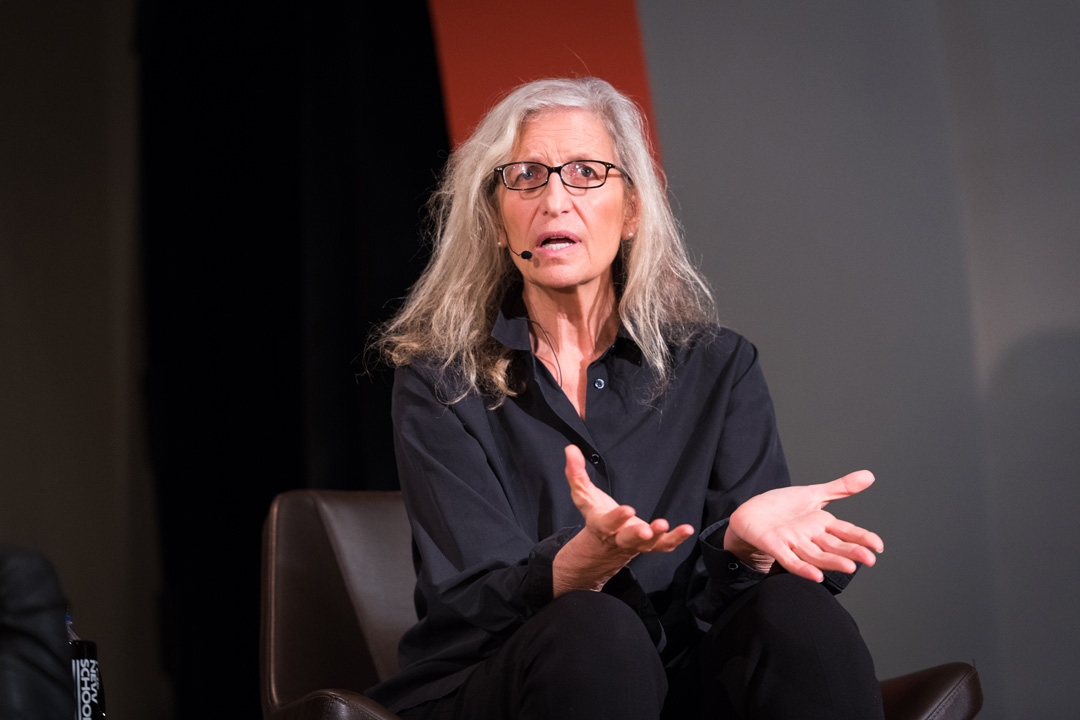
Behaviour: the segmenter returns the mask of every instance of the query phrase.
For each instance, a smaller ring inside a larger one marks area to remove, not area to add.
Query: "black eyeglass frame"
[[[551,173],[556,173],[566,187],[577,189],[597,189],[606,184],[611,169],[619,170],[630,185],[634,185],[630,175],[622,168],[614,164],[605,161],[585,159],[576,159],[558,166],[548,166],[542,163],[534,161],[514,161],[495,167],[493,171],[507,189],[513,191],[522,192],[539,189],[546,186],[550,180]],[[605,167],[604,179],[598,185],[590,186],[579,186],[569,184],[561,174],[561,170],[567,166],[577,163],[596,163]],[[547,176],[542,184],[527,188],[514,188],[510,186],[503,172],[507,168],[518,164],[525,165],[535,165],[545,168],[548,172]]]

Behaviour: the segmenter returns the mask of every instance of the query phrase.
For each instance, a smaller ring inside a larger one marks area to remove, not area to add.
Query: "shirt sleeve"
[[[393,398],[395,447],[402,491],[411,523],[417,578],[415,597],[419,621],[406,635],[401,644],[403,666],[414,660],[464,665],[491,654],[526,620],[552,599],[552,562],[556,553],[578,529],[567,528],[539,541],[525,535],[481,445],[454,408],[440,400],[435,382],[426,369],[410,367],[396,371]]]
[[[737,556],[722,547],[730,516],[737,507],[751,497],[775,488],[790,485],[790,480],[776,424],[773,406],[754,346],[740,337],[721,377],[727,385],[725,411],[707,494],[702,530],[698,538],[701,554],[694,568],[694,576],[689,586],[688,607],[696,618],[706,625],[711,624],[734,597],[766,577],[741,561]]]
[[[690,588],[689,607],[698,620],[710,625],[733,598],[767,576],[745,564],[734,554],[722,548],[731,513],[749,498],[772,489],[790,485],[790,479],[776,424],[774,409],[763,373],[758,362],[756,347],[741,337],[732,356],[733,375],[706,503],[704,528],[699,535],[701,553]],[[840,593],[854,575],[826,570],[823,584],[834,594]],[[772,572],[787,572],[777,564]]]

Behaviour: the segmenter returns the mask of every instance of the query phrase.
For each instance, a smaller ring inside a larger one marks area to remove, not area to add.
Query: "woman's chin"
[[[526,284],[534,286],[538,289],[550,292],[570,292],[583,289],[597,283],[603,283],[605,279],[610,282],[610,273],[587,272],[579,268],[567,267],[551,267],[532,272],[523,273]]]

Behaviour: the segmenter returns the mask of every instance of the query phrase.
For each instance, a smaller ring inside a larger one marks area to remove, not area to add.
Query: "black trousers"
[[[65,620],[66,604],[59,582],[50,564],[40,555],[20,550],[0,549],[0,718],[7,720],[72,720],[76,714],[70,654]]]
[[[631,609],[616,598],[601,593],[575,592],[561,596],[524,624],[495,655],[479,665],[453,694],[398,713],[404,720],[569,720],[689,718],[728,719],[879,720],[883,717],[880,694],[871,658],[853,620],[824,587],[791,574],[772,575],[738,597],[708,633],[665,667],[642,623]]]

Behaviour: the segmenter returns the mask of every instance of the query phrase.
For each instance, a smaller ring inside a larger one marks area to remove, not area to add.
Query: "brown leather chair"
[[[399,493],[296,490],[276,497],[265,523],[263,541],[262,630],[260,645],[262,707],[265,720],[393,720],[398,717],[362,694],[362,690],[394,674],[397,668],[397,640],[415,620],[411,594],[414,581],[408,523]],[[970,720],[982,707],[982,692],[977,670],[966,663],[950,663],[881,682],[886,720]]]

